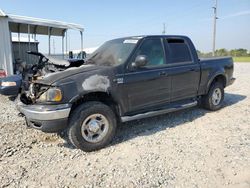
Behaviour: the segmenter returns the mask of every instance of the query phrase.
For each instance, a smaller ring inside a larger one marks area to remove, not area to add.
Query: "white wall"
[[[13,63],[12,54],[11,41],[9,27],[8,23],[8,19],[9,18],[0,16],[0,68],[5,70],[9,76],[13,74]]]

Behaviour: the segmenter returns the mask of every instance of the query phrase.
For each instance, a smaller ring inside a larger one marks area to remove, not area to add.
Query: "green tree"
[[[220,49],[218,49],[215,51],[215,55],[218,56],[225,56],[242,57],[250,57],[250,50],[249,53],[247,49],[245,49],[241,48],[237,49],[228,50],[224,48]],[[198,56],[201,57],[212,57],[212,52],[202,52],[198,50],[197,49]]]
[[[224,48],[220,49],[219,49],[215,51],[215,55],[218,56],[228,56],[229,55],[228,51]]]
[[[230,51],[230,55],[235,57],[239,57],[248,56],[249,55],[247,49],[243,49],[242,48],[238,49],[234,49]]]

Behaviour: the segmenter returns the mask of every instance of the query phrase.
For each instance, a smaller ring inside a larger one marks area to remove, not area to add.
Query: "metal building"
[[[36,56],[32,56],[25,52],[30,51],[38,52],[38,46],[39,42],[31,38],[29,42],[27,38],[20,37],[22,38],[12,37],[12,52],[13,56],[14,64],[17,62],[23,61],[27,63],[27,64],[31,64],[35,62],[38,62],[38,57]]]
[[[36,35],[48,35],[48,54],[52,53],[51,52],[51,39],[50,41],[51,36],[62,36],[62,54],[65,54],[65,50],[67,53],[67,43],[66,34],[68,29],[76,30],[80,32],[81,42],[81,49],[83,49],[83,32],[84,30],[82,26],[77,24],[69,23],[58,21],[44,19],[13,15],[11,14],[6,14],[0,9],[0,69],[2,69],[9,75],[13,74],[13,64],[15,61],[13,54],[15,53],[19,53],[21,52],[14,52],[12,44],[11,33],[18,33],[18,38],[20,42],[20,33],[28,34],[28,49],[32,50],[31,49],[32,44],[31,43],[31,34],[33,34],[36,40]]]

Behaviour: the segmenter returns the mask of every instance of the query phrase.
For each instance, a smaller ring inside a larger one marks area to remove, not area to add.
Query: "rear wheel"
[[[84,151],[92,151],[100,149],[104,147],[110,143],[113,138],[115,134],[116,126],[116,117],[114,113],[110,107],[100,102],[88,102],[83,104],[74,110],[70,119],[68,133],[69,141],[75,146],[80,149]]]
[[[222,103],[224,99],[224,88],[222,83],[220,82],[216,82],[214,83],[213,83],[209,90],[208,94],[203,97],[202,100],[204,108],[214,111],[218,110],[222,107]]]

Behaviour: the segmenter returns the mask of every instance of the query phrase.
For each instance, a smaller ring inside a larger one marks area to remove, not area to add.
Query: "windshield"
[[[125,63],[131,53],[135,47],[138,41],[138,39],[114,39],[116,40],[112,40],[105,43],[99,48],[88,58],[87,63],[93,63],[98,65],[102,65],[113,66]]]

